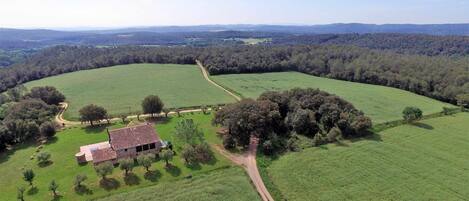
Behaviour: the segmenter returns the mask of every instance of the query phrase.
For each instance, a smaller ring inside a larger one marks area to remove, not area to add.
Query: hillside
[[[350,82],[317,77],[295,72],[281,72],[279,73],[249,74],[239,74],[212,76],[213,80],[222,85],[240,94],[245,97],[256,98],[262,93],[266,91],[277,91],[289,89],[297,87],[304,88],[317,88],[339,96],[349,101],[368,116],[371,117],[374,123],[381,123],[402,118],[402,110],[407,106],[417,106],[421,108],[425,114],[440,112],[443,107],[451,107],[451,105],[405,91],[387,87]]]
[[[267,170],[269,177],[285,199],[290,200],[445,200],[463,200],[469,196],[469,192],[466,187],[469,179],[467,154],[469,145],[468,134],[469,113],[461,113],[456,115],[426,120],[410,125],[401,126],[384,131],[370,138],[356,141],[352,143],[347,142],[307,149],[298,153],[291,153],[274,160]]]
[[[36,86],[55,86],[66,96],[70,106],[65,114],[65,118],[70,119],[78,119],[78,110],[84,106],[92,103],[105,107],[109,113],[115,115],[123,113],[135,113],[141,111],[141,101],[148,95],[156,94],[162,99],[166,108],[173,108],[220,104],[233,102],[236,101],[220,89],[208,83],[203,77],[199,69],[193,65],[132,64],[120,66],[69,73],[32,82],[25,84],[29,88]]]

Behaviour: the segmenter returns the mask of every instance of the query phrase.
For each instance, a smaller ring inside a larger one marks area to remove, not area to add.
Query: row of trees
[[[8,91],[7,96],[3,96],[4,101],[0,108],[0,150],[4,149],[7,144],[13,144],[23,142],[30,139],[46,139],[55,135],[56,129],[58,126],[52,121],[52,117],[57,113],[58,109],[57,105],[65,99],[65,96],[53,87],[34,87],[28,92],[22,87],[17,87]]]
[[[261,147],[265,153],[270,154],[286,148],[292,149],[296,149],[298,145],[295,139],[295,135],[302,135],[311,138],[316,145],[339,139],[364,135],[372,125],[370,118],[366,117],[362,112],[354,108],[352,104],[338,97],[316,89],[297,89],[280,92],[267,92],[263,94],[256,100],[247,99],[235,104],[228,105],[216,113],[213,123],[221,125],[227,128],[228,132],[224,137],[224,144],[226,148],[232,148],[236,146],[248,146],[251,136],[255,136],[260,138],[262,145]]]
[[[14,65],[9,68],[0,69],[0,92],[25,82],[68,72],[110,66],[119,64],[140,63],[162,63],[195,64],[196,59],[202,61],[211,74],[244,73],[284,71],[298,71],[313,75],[366,83],[395,87],[442,100],[455,103],[457,95],[469,93],[469,73],[467,69],[468,58],[463,57],[410,55],[401,54],[380,50],[373,50],[350,46],[329,45],[325,46],[305,45],[291,45],[264,46],[238,46],[197,48],[193,47],[125,47],[103,48],[60,46],[46,49],[36,54],[22,63]]]

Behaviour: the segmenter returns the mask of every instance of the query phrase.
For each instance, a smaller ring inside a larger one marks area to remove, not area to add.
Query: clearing
[[[100,180],[94,170],[92,164],[78,165],[74,156],[80,146],[107,140],[107,136],[105,127],[99,128],[72,128],[59,132],[54,139],[44,146],[41,151],[50,152],[52,163],[44,167],[39,167],[35,159],[29,159],[36,154],[37,147],[33,142],[15,146],[14,150],[0,153],[0,172],[2,176],[0,180],[0,199],[5,200],[16,200],[17,187],[26,186],[25,200],[50,200],[52,197],[48,187],[50,181],[55,179],[59,186],[59,194],[63,196],[63,200],[86,200],[103,197],[122,192],[127,192],[147,186],[162,185],[156,188],[163,188],[170,183],[177,181],[179,186],[185,183],[179,182],[190,174],[197,182],[200,175],[202,181],[206,176],[201,175],[211,174],[212,171],[231,167],[232,163],[214,151],[216,159],[209,163],[190,167],[183,164],[183,160],[178,154],[171,162],[176,168],[165,169],[163,160],[155,162],[151,168],[154,172],[145,176],[145,171],[143,167],[138,166],[134,169],[132,177],[124,179],[123,173],[119,168],[115,168],[113,174],[109,176],[111,182],[104,184],[100,184]],[[171,116],[167,121],[157,123],[156,129],[163,140],[172,140],[172,133],[177,122],[184,118],[192,118],[204,132],[206,140],[211,144],[218,144],[222,141],[216,136],[216,128],[211,125],[212,114],[193,113],[195,114],[186,114],[182,117]],[[73,181],[76,174],[86,174],[89,178],[84,182],[90,191],[77,194],[73,188]],[[30,188],[22,178],[22,169],[32,168],[36,175],[33,183],[36,188]],[[255,190],[251,185],[250,188],[242,187],[244,194],[240,194],[240,199],[251,200],[253,194],[257,195]],[[249,180],[245,173],[241,175],[235,180],[226,182],[227,186],[221,188],[227,188],[231,185],[239,185],[234,182],[241,182],[241,186]],[[122,123],[115,123],[111,128],[123,127]],[[219,191],[221,197],[224,192],[233,193],[231,188],[225,191]],[[244,182],[239,177],[244,177]],[[175,144],[176,147],[183,146]]]
[[[97,69],[80,71],[47,78],[40,80],[27,83],[25,86],[29,88],[36,86],[54,86],[66,96],[69,107],[64,114],[64,118],[74,120],[78,119],[78,110],[84,106],[91,103],[105,107],[109,113],[114,115],[124,113],[135,113],[141,111],[141,101],[148,95],[156,94],[162,99],[166,107],[171,108],[191,107],[203,105],[210,105],[234,102],[236,100],[220,89],[207,82],[202,75],[199,68],[195,65],[157,64],[131,64]]]
[[[381,123],[402,118],[402,110],[407,106],[417,106],[426,114],[436,113],[442,111],[442,107],[452,107],[452,105],[402,90],[388,87],[366,84],[323,78],[296,72],[280,72],[278,73],[250,74],[236,74],[211,76],[212,80],[225,87],[236,92],[244,97],[252,98],[256,98],[262,93],[266,91],[276,91],[285,90],[297,87],[304,88],[317,88],[339,96],[351,102],[357,108],[361,110],[372,119],[374,123]]]
[[[354,142],[347,142],[306,149],[301,152],[287,154],[267,163],[272,163],[265,169],[267,176],[275,188],[270,190],[279,192],[286,200],[466,200],[469,196],[469,190],[467,186],[469,182],[469,161],[467,155],[469,151],[469,113],[460,113],[455,115],[425,120],[411,125],[404,125],[383,131],[368,139],[358,140]]]

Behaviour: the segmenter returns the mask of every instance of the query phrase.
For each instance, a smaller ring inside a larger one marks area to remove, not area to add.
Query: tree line
[[[469,58],[464,57],[460,58],[445,56],[406,55],[383,50],[373,50],[351,46],[323,45],[258,45],[252,46],[196,47],[143,47],[127,46],[107,48],[98,48],[82,46],[59,46],[46,49],[20,63],[7,68],[0,69],[0,93],[26,82],[64,73],[123,64],[140,63],[161,63],[194,64],[197,59],[201,61],[211,74],[250,73],[286,71],[297,71],[317,76],[394,87],[409,91],[455,104],[457,95],[469,93],[469,72],[467,68]]]

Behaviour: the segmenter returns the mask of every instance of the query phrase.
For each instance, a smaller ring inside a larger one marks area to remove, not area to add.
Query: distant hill
[[[435,35],[469,35],[469,23],[465,24],[427,24],[423,25],[409,24],[386,24],[382,25],[370,24],[351,23],[347,24],[343,23],[338,24],[316,25],[302,25],[298,26],[290,25],[211,25],[189,26],[165,26],[143,27],[135,27],[119,29],[92,31],[87,31],[93,33],[115,33],[138,32],[156,32],[160,33],[175,32],[210,32],[231,30],[240,31],[265,32],[279,32],[301,34],[309,33],[320,34],[332,34],[355,33],[413,33]]]

